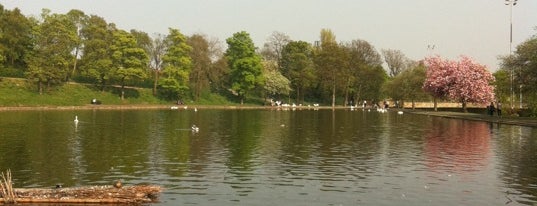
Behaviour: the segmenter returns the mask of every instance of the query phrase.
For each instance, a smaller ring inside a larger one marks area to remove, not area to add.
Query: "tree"
[[[389,76],[394,77],[401,72],[406,68],[406,62],[408,61],[406,57],[400,50],[384,49],[383,48],[382,52],[385,61],[388,66],[389,70]]]
[[[149,54],[149,66],[153,75],[153,85],[152,92],[155,97],[157,94],[157,88],[159,84],[160,73],[162,72],[163,68],[163,59],[162,59],[165,54],[166,50],[165,38],[162,34],[157,34],[152,40],[151,44],[151,48],[148,54]]]
[[[112,24],[108,25],[106,21],[102,17],[91,15],[88,19],[86,24],[80,31],[83,39],[84,51],[81,60],[81,72],[83,76],[92,80],[96,83],[100,85],[100,90],[104,91],[105,87],[112,75],[112,52],[109,47],[113,44],[113,37],[112,32],[117,28]]]
[[[35,49],[29,61],[29,68],[26,74],[27,78],[37,83],[39,93],[42,94],[43,90],[42,84],[46,83],[48,87],[52,85],[56,85],[62,83],[66,78],[69,72],[69,67],[72,57],[71,51],[75,48],[77,39],[76,28],[75,26],[66,15],[56,14],[50,14],[49,10],[44,9],[42,14],[43,22],[36,28]]]
[[[226,58],[230,67],[231,89],[238,94],[242,105],[246,96],[246,95],[256,87],[262,85],[263,80],[262,71],[261,57],[255,53],[255,46],[248,33],[244,31],[233,33],[233,36],[227,39],[228,48],[225,53]]]
[[[210,72],[211,64],[210,52],[209,43],[203,35],[195,34],[187,39],[188,44],[193,48],[190,53],[190,57],[192,60],[192,71],[190,74],[190,84],[193,91],[194,100],[198,100],[200,97],[202,89],[209,87],[209,79],[208,77]]]
[[[425,61],[427,66],[426,79],[423,86],[423,89],[435,97],[445,97],[462,103],[462,108],[464,112],[468,112],[466,108],[467,103],[480,103],[485,104],[494,100],[493,86],[491,84],[494,80],[494,78],[484,65],[476,63],[470,58],[462,55],[460,61],[444,60],[437,56],[426,58]]]
[[[274,61],[278,67],[280,67],[280,63],[282,56],[282,51],[284,48],[291,40],[289,36],[281,32],[274,31],[269,37],[267,40],[267,43],[265,43],[263,48],[261,52],[265,60]]]
[[[162,58],[164,80],[159,82],[159,93],[165,98],[171,100],[171,99],[178,100],[182,97],[185,97],[189,89],[189,77],[192,66],[192,60],[189,54],[193,48],[187,44],[186,37],[177,29],[169,28],[169,34],[165,37],[166,52]]]
[[[321,80],[321,84],[325,89],[330,91],[331,95],[331,101],[332,107],[335,107],[336,91],[341,88],[341,86],[345,87],[347,84],[339,84],[340,81],[344,79],[344,72],[348,65],[347,66],[349,56],[345,49],[336,43],[335,36],[331,31],[327,29],[323,29],[321,32],[321,46],[317,52],[314,59],[315,64],[317,68],[318,76],[322,76]]]
[[[495,95],[498,101],[501,102],[507,102],[510,97],[510,75],[508,71],[504,69],[499,69],[501,70],[496,71],[493,75],[495,79],[494,85],[495,89]]]
[[[13,9],[12,11],[4,9],[2,5],[0,5],[0,55],[4,59],[4,63],[7,67],[18,68],[22,69],[26,67],[26,58],[32,49],[32,29],[36,23],[22,15],[18,8]]]
[[[312,58],[313,53],[311,45],[309,43],[302,41],[291,41],[282,49],[281,65],[280,65],[282,73],[290,82],[292,87],[294,88],[295,93],[296,102],[300,104],[304,101],[304,90],[312,85],[316,78],[315,73],[314,66]]]
[[[265,79],[265,82],[263,87],[265,91],[268,95],[289,95],[291,89],[290,85],[290,81],[278,71],[277,67],[274,62],[270,61],[264,61],[263,71]],[[266,94],[265,96],[265,101],[266,99]]]
[[[357,100],[364,99],[375,101],[379,100],[380,96],[380,89],[386,78],[386,73],[382,68],[382,60],[381,56],[371,44],[364,40],[354,40],[345,45],[350,55],[349,62],[349,75],[347,76],[348,80],[348,93],[353,94],[351,98]]]
[[[502,69],[511,74],[514,74],[513,86],[518,86],[520,91],[524,96],[529,107],[532,111],[533,115],[537,114],[537,96],[535,91],[537,91],[537,34],[531,37],[517,46],[515,51],[513,55],[501,58],[502,62]]]
[[[112,78],[118,80],[121,86],[121,99],[124,99],[124,88],[128,81],[137,78],[144,78],[146,73],[145,74],[145,69],[148,64],[148,57],[144,50],[138,47],[135,37],[129,33],[123,30],[117,30],[113,32],[114,41],[110,48],[112,52],[112,66],[114,70]]]
[[[75,75],[77,69],[78,63],[79,58],[80,58],[83,51],[82,36],[81,31],[84,26],[85,26],[88,16],[84,14],[85,13],[79,10],[74,9],[72,10],[71,10],[66,14],[76,29],[76,34],[75,43],[74,41],[75,47],[73,53],[73,58],[72,63],[73,67],[72,71],[68,77],[69,78]]]
[[[423,90],[422,87],[425,81],[426,73],[425,65],[421,64],[417,64],[414,66],[410,67],[402,72],[396,76],[390,81],[385,85],[385,90],[388,95],[394,100],[400,100],[402,105],[406,100],[410,100],[412,103],[412,109],[416,108],[415,107],[415,100],[420,99],[425,99],[427,95]]]

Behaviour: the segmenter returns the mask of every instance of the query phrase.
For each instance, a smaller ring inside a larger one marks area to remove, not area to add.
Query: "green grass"
[[[88,105],[93,98],[100,100],[103,104],[112,105],[145,104],[169,104],[169,102],[160,100],[154,97],[150,89],[139,88],[135,89],[127,89],[125,93],[126,95],[125,99],[121,101],[118,88],[110,88],[102,92],[91,85],[77,84],[65,84],[61,86],[53,87],[40,95],[37,90],[36,85],[23,79],[14,79],[2,78],[0,81],[0,106],[77,106]]]
[[[174,104],[175,102],[166,101],[159,99],[152,95],[152,90],[147,88],[129,88],[125,89],[125,100],[120,100],[120,89],[116,87],[108,87],[102,92],[96,87],[90,84],[84,84],[68,83],[60,86],[56,86],[44,91],[41,96],[38,92],[35,83],[30,82],[25,79],[11,78],[4,78],[0,77],[0,106],[79,106],[88,105],[93,98],[97,99],[106,105],[147,105]],[[184,100],[186,104],[207,105],[237,105],[237,103],[231,102],[227,98],[217,94],[208,93],[201,96],[199,100],[195,102],[187,99]]]

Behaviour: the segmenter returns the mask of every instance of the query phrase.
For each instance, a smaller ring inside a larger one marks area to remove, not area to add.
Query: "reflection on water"
[[[96,184],[109,184],[118,178],[127,184],[159,184],[166,188],[158,205],[365,205],[466,205],[537,204],[537,170],[534,166],[537,159],[537,137],[535,129],[522,127],[404,114],[335,110],[300,110],[296,111],[252,110],[149,110],[145,111],[32,111],[2,112],[0,120],[0,170],[12,169],[16,187],[50,187],[57,184],[72,186]],[[193,133],[189,128],[195,123],[201,131]],[[75,115],[80,120],[77,125],[73,121]]]

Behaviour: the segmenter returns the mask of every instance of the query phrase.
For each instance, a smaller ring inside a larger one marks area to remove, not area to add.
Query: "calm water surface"
[[[162,185],[165,189],[158,205],[400,205],[537,205],[537,130],[533,128],[405,114],[336,110],[312,110],[290,111],[264,110],[172,110],[99,111],[18,111],[0,112],[0,170],[11,169],[16,187],[51,187],[57,184],[72,186],[108,184],[120,178],[126,185],[145,183]],[[193,123],[201,129],[197,134],[189,129]],[[77,125],[73,121],[76,114],[80,121]]]

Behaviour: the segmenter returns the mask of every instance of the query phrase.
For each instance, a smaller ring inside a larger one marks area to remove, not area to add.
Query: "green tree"
[[[346,81],[346,71],[348,71],[349,53],[343,47],[336,43],[335,36],[330,30],[324,29],[321,32],[321,46],[317,52],[314,59],[315,64],[317,68],[317,75],[321,77],[321,86],[327,91],[331,94],[331,103],[332,107],[335,107],[336,95],[337,90],[343,90],[346,85],[345,83],[341,83],[341,81]]]
[[[386,79],[383,71],[381,70],[382,66],[382,60],[381,56],[371,44],[364,40],[354,40],[349,43],[346,46],[349,52],[350,57],[349,61],[350,74],[348,77],[349,90],[354,100],[369,100],[378,101],[380,96],[378,95],[379,85]],[[378,79],[369,79],[374,77]]]
[[[535,91],[537,91],[537,34],[531,37],[517,46],[515,51],[513,55],[501,58],[502,62],[502,69],[509,73],[514,75],[513,86],[516,93],[521,92],[523,97],[525,97],[525,101],[527,105],[532,111],[535,116],[537,113],[537,96]]]
[[[79,10],[74,9],[72,10],[71,10],[66,14],[69,19],[76,29],[76,37],[74,40],[75,47],[73,53],[73,57],[72,64],[73,68],[71,72],[68,76],[68,78],[69,78],[75,75],[76,71],[77,71],[78,61],[81,57],[83,45],[82,42],[82,36],[81,31],[85,24],[87,20],[88,16],[84,14],[85,13]]]
[[[230,71],[231,89],[238,94],[241,104],[243,104],[245,96],[257,86],[261,86],[263,82],[261,58],[255,51],[255,46],[248,33],[244,31],[232,34],[234,35],[227,39],[228,48],[225,53],[225,57],[227,58]]]
[[[189,54],[192,49],[192,47],[187,44],[186,38],[179,30],[170,28],[167,36],[165,40],[167,50],[162,58],[163,62],[163,69],[164,79],[159,82],[159,92],[163,98],[177,100],[183,97],[185,97],[189,89],[189,77],[192,66],[192,61]]]
[[[44,9],[42,14],[43,22],[36,27],[35,36],[35,49],[29,61],[29,68],[26,74],[27,78],[37,83],[39,93],[42,94],[43,90],[42,84],[46,83],[48,87],[52,85],[56,85],[62,83],[66,78],[69,72],[70,67],[69,67],[72,57],[71,51],[75,48],[77,39],[76,28],[75,26],[66,15],[58,14],[50,14],[49,10]]]
[[[510,76],[509,71],[508,71],[504,69],[499,69],[501,70],[496,71],[493,75],[495,79],[494,84],[494,90],[497,101],[506,103],[510,97]]]
[[[113,44],[113,37],[112,32],[116,27],[112,24],[108,25],[106,21],[102,17],[91,15],[88,19],[86,24],[80,31],[83,38],[84,51],[80,61],[81,65],[82,75],[94,81],[94,83],[99,84],[101,91],[104,91],[105,87],[112,75],[112,52],[109,47]]]
[[[397,75],[392,79],[386,83],[384,88],[386,92],[394,101],[397,100],[401,101],[401,106],[406,100],[410,100],[412,103],[412,108],[415,109],[415,101],[421,99],[425,99],[429,96],[423,91],[422,87],[426,77],[426,70],[425,65],[421,64],[416,64],[403,71]]]
[[[286,78],[290,80],[292,88],[294,88],[296,101],[298,104],[303,103],[304,99],[304,90],[307,88],[312,86],[315,81],[316,77],[312,58],[313,53],[311,45],[309,43],[302,41],[292,41],[286,44],[281,53],[281,65],[280,65],[282,73]]]
[[[18,8],[13,9],[12,11],[4,9],[2,5],[0,5],[0,53],[1,59],[4,59],[4,63],[6,67],[16,68],[22,70],[26,68],[26,58],[32,49],[33,43],[32,41],[34,22],[23,15]]]
[[[124,89],[129,80],[145,78],[146,75],[145,70],[148,64],[148,57],[146,53],[142,48],[138,47],[135,37],[131,34],[123,30],[117,30],[113,32],[114,41],[110,48],[112,51],[112,67],[114,68],[113,77],[114,79],[118,80],[121,86],[121,99],[124,99]]]

